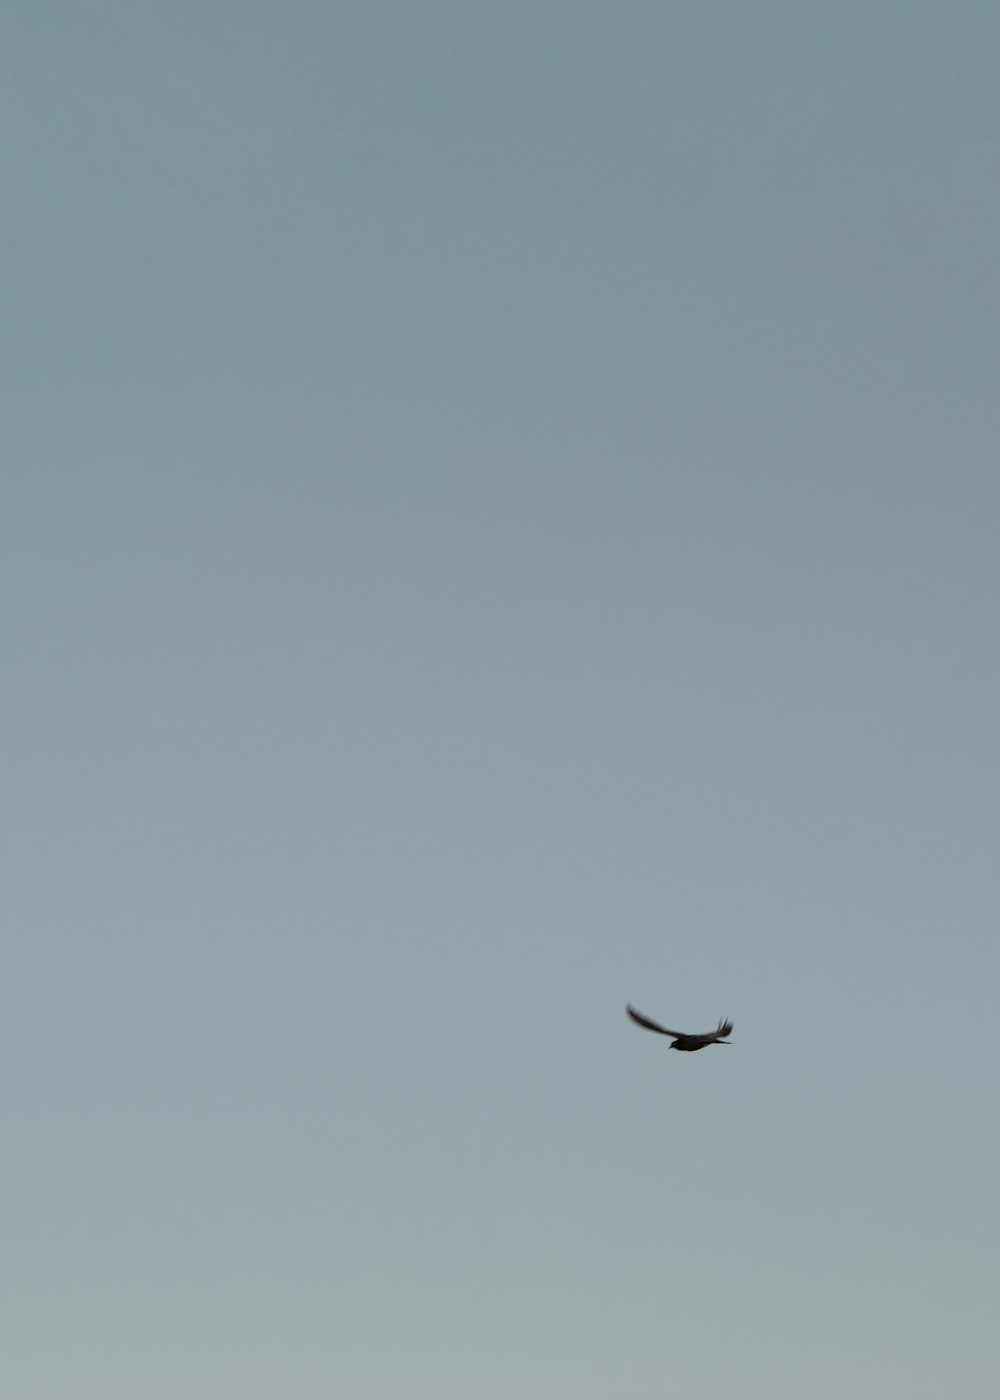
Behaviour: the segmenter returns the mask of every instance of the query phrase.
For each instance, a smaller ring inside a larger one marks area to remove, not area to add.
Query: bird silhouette
[[[733,1024],[730,1020],[720,1021],[715,1031],[703,1034],[690,1034],[673,1031],[666,1028],[639,1012],[629,1004],[627,1008],[627,1014],[636,1024],[647,1030],[673,1038],[670,1048],[682,1051],[693,1052],[714,1044],[730,1044],[724,1037],[731,1035]]]

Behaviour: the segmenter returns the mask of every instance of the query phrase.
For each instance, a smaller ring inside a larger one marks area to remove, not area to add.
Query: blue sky
[[[0,18],[5,283],[0,553],[4,677],[2,1400],[942,1400],[997,1395],[997,1050],[988,1022],[998,975],[998,176],[995,6],[913,4],[9,4]],[[627,1002],[686,1030],[734,1017],[733,1047],[682,1057],[626,1022]]]

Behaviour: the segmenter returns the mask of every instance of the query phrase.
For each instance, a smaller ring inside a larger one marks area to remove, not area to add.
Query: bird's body
[[[640,1013],[629,1004],[627,1008],[627,1015],[640,1027],[672,1038],[671,1048],[682,1051],[693,1052],[714,1044],[730,1044],[724,1037],[731,1034],[734,1025],[730,1020],[720,1021],[716,1031],[704,1034],[690,1034],[677,1032],[666,1028]]]

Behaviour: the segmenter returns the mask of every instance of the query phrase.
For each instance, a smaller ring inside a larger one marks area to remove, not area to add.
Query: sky
[[[0,1400],[993,1400],[998,1392],[998,1052],[989,1020],[1000,968],[998,323],[1000,9],[987,3],[439,3],[13,3],[0,13],[4,410],[0,426],[3,892]],[[682,1056],[626,1020],[625,1003],[692,1032],[733,1017],[733,1045]]]

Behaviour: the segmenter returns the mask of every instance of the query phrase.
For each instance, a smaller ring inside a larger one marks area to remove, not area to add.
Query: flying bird
[[[682,1051],[694,1052],[713,1044],[725,1045],[731,1043],[723,1037],[731,1034],[734,1025],[730,1020],[720,1021],[716,1031],[704,1034],[688,1034],[670,1030],[643,1015],[629,1004],[627,1008],[627,1015],[640,1027],[672,1038],[671,1048]]]

